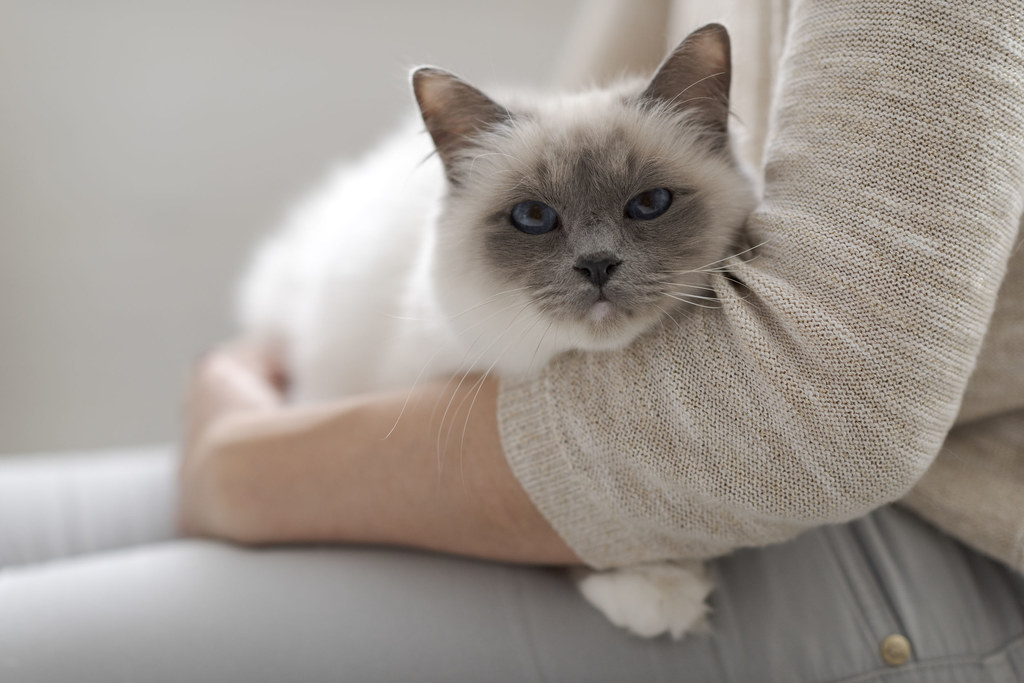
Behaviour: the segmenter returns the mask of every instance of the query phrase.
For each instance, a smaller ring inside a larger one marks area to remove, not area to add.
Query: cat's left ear
[[[432,67],[421,67],[412,72],[412,86],[424,122],[430,134],[450,180],[457,184],[456,162],[461,151],[474,143],[476,136],[512,118],[507,109],[493,101],[480,91],[449,72]]]
[[[710,24],[691,32],[662,63],[642,96],[646,99],[661,102],[677,110],[691,112],[710,135],[714,144],[725,146],[727,137],[731,75],[731,52],[729,35],[725,27],[719,24]]]

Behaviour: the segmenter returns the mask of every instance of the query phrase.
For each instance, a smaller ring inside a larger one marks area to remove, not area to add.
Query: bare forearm
[[[193,516],[192,527],[198,532],[248,543],[331,542],[376,543],[415,547],[505,561],[563,564],[578,560],[537,511],[509,469],[502,452],[496,424],[496,381],[484,381],[478,395],[471,381],[454,390],[443,382],[421,386],[409,396],[406,391],[356,399],[328,406],[302,406],[233,416],[212,430],[203,447],[208,451],[191,474],[202,515]]]

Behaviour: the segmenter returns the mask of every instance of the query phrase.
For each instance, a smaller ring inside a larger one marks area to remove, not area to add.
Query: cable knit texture
[[[1024,5],[995,0],[941,2],[932,0],[805,0],[792,7],[765,157],[765,198],[750,220],[752,241],[762,243],[754,260],[730,259],[728,275],[711,280],[721,307],[693,310],[617,354],[567,354],[533,379],[502,384],[498,414],[504,447],[514,472],[540,510],[585,562],[599,568],[669,558],[709,558],[739,547],[782,541],[812,526],[848,520],[907,494],[936,457],[956,417],[992,315],[1024,203]],[[987,413],[972,416],[974,421],[1022,403],[1021,372],[993,378]],[[1001,463],[1022,467],[1021,438],[997,439]],[[998,342],[1024,349],[1024,326],[988,334]],[[1016,502],[1009,524],[1019,531],[1024,523]],[[959,448],[969,452],[981,439],[964,435]],[[1021,419],[1003,426],[1019,434]],[[1024,481],[1012,491],[1024,497]]]

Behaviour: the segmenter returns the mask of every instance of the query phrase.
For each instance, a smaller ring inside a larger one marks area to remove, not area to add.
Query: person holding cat
[[[647,641],[624,636],[585,610],[557,574],[436,557],[357,550],[281,551],[257,556],[216,546],[139,560],[175,585],[168,567],[205,572],[214,584],[204,595],[226,609],[257,609],[276,625],[252,626],[267,642],[240,657],[248,681],[290,623],[325,603],[360,614],[361,623],[326,618],[329,639],[312,627],[299,679],[335,670],[362,680],[640,680],[685,676],[697,680],[1010,680],[1024,664],[1024,484],[1024,306],[1024,256],[1016,249],[1024,203],[1024,18],[1021,8],[985,0],[969,6],[925,0],[849,3],[827,0],[751,5],[737,1],[736,33],[765,39],[739,43],[754,52],[738,107],[777,90],[770,136],[754,114],[747,149],[765,144],[765,196],[747,222],[757,258],[729,258],[726,275],[706,281],[716,305],[654,329],[620,352],[563,354],[534,375],[455,386],[441,380],[321,405],[285,405],[281,360],[245,343],[213,353],[194,376],[182,473],[183,523],[189,532],[249,544],[324,542],[397,545],[511,563],[619,567],[665,560],[718,558],[711,635]],[[0,609],[27,615],[60,580],[0,581]],[[291,572],[304,581],[287,599],[239,603],[233,580],[270,594]],[[664,25],[653,2],[641,20],[623,3],[607,7],[608,26]],[[437,405],[453,405],[464,435],[438,443]],[[623,46],[652,42],[625,31],[595,34],[609,55]],[[898,499],[920,516],[886,505]],[[441,658],[442,642],[458,644]]]

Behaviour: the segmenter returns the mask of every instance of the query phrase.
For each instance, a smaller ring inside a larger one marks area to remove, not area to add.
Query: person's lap
[[[349,547],[248,550],[211,542],[166,540],[173,477],[168,454],[152,454],[130,495],[99,490],[117,480],[117,487],[132,486],[124,462],[117,477],[97,466],[95,476],[64,483],[62,496],[79,503],[72,516],[135,517],[136,523],[124,525],[124,544],[138,543],[147,532],[155,543],[114,550],[118,539],[77,518],[77,529],[93,529],[90,541],[60,539],[57,531],[43,551],[26,545],[24,529],[70,522],[51,509],[57,494],[45,487],[61,477],[27,479],[24,464],[17,473],[18,487],[31,480],[42,490],[5,498],[16,478],[0,460],[0,568],[0,633],[0,681],[226,681],[627,681],[1006,681],[1024,678],[1024,578],[950,540],[905,511],[888,507],[854,523],[812,531],[788,544],[739,552],[714,564],[720,587],[713,596],[712,632],[676,642],[633,638],[613,627],[579,597],[564,571],[509,566],[407,551]],[[906,635],[914,652],[908,664],[890,668],[880,654],[881,643],[892,634]],[[19,537],[20,557],[3,553]],[[44,562],[49,555],[78,555]]]

